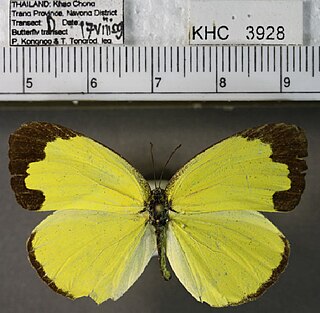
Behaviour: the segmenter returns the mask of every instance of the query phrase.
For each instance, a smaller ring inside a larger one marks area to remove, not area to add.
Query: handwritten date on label
[[[10,0],[10,45],[18,46],[66,45],[97,44],[123,44],[124,38],[123,4],[123,0],[87,1],[57,1],[53,0],[37,1],[22,1]]]

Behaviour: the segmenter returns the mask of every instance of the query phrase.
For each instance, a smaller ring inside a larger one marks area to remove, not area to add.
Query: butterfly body
[[[11,185],[19,204],[28,210],[39,211],[54,211],[33,230],[27,245],[29,259],[40,277],[54,291],[73,299],[89,296],[98,304],[110,299],[117,300],[134,284],[157,250],[162,276],[168,281],[171,275],[167,261],[180,281],[195,299],[215,307],[236,305],[256,299],[276,281],[287,265],[290,248],[288,240],[261,212],[286,212],[291,210],[299,203],[305,184],[307,140],[303,130],[296,126],[282,123],[263,125],[240,132],[208,148],[186,163],[171,179],[165,189],[156,188],[152,191],[144,177],[124,159],[107,147],[79,133],[59,125],[37,122],[23,125],[9,137],[9,150]]]
[[[155,233],[157,242],[157,248],[161,271],[163,276],[165,280],[168,280],[172,277],[168,269],[166,261],[166,237],[167,228],[169,220],[169,211],[170,209],[167,197],[164,189],[157,187],[151,191],[151,195],[147,205],[149,214],[149,221],[155,229]]]

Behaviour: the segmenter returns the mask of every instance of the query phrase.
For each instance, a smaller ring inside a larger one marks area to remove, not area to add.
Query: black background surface
[[[53,103],[45,107],[0,107],[0,276],[0,312],[57,312],[61,313],[68,312],[142,312],[200,312],[266,312],[316,312],[319,306],[320,274],[320,197],[319,193],[320,155],[320,108],[309,104],[301,104],[290,107],[283,104],[258,106],[214,107],[169,107],[159,104],[155,107],[113,107],[54,107]],[[98,306],[90,298],[84,298],[73,301],[56,294],[41,281],[27,260],[25,243],[33,228],[50,213],[27,212],[17,204],[9,183],[8,160],[8,137],[22,122],[45,121],[60,124],[78,131],[103,143],[121,154],[148,179],[152,179],[153,175],[151,163],[149,141],[153,142],[156,162],[157,176],[168,156],[179,143],[183,144],[170,163],[163,177],[168,180],[186,161],[205,148],[222,139],[244,129],[266,123],[277,122],[295,123],[305,129],[309,142],[307,185],[299,206],[292,212],[285,214],[278,213],[266,214],[288,238],[291,244],[291,254],[288,267],[277,283],[256,301],[237,307],[216,309],[197,302],[184,288],[174,276],[168,283],[161,278],[157,259],[153,258],[140,278],[121,299],[115,302],[110,300]]]

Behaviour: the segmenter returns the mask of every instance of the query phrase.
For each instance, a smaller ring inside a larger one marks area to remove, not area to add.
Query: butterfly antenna
[[[155,189],[157,188],[156,184],[156,180],[155,165],[153,151],[153,145],[151,141],[150,144],[150,151],[152,163],[153,173],[155,188]]]
[[[181,146],[181,144],[179,144],[172,152],[169,157],[162,169],[159,181],[159,187],[160,187],[164,171],[166,167],[175,153]]]

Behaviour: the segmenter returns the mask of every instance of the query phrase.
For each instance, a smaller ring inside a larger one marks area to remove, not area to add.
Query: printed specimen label
[[[96,45],[123,44],[124,38],[123,0],[59,1],[52,0],[36,1],[22,1],[10,0],[10,46],[41,46],[64,45]]]

